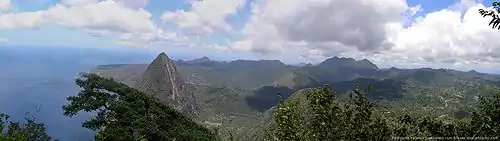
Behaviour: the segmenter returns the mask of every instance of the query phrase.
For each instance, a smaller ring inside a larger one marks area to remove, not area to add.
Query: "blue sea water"
[[[89,118],[92,114],[86,113],[82,113],[72,118],[64,116],[61,106],[67,103],[66,97],[76,95],[79,89],[73,82],[80,72],[85,72],[98,65],[111,64],[136,63],[147,63],[154,59],[156,54],[145,52],[110,49],[73,48],[51,47],[0,47],[0,113],[8,113],[15,121],[23,121],[26,111],[37,117],[38,121],[45,124],[51,137],[64,141],[89,140],[93,138],[93,132],[87,129],[81,128],[81,122]],[[40,111],[36,112],[34,105],[39,105]]]

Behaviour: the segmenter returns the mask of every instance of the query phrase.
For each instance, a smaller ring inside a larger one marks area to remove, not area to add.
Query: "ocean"
[[[66,97],[78,94],[79,89],[74,82],[80,72],[85,72],[98,65],[113,64],[136,63],[147,63],[154,59],[156,53],[142,52],[135,50],[83,48],[45,47],[0,47],[0,113],[7,113],[16,121],[23,121],[27,112],[36,117],[38,121],[45,124],[49,134],[53,139],[64,141],[89,140],[93,139],[93,131],[81,127],[81,122],[94,115],[91,113],[81,113],[72,118],[64,116],[61,106],[67,103]],[[37,112],[35,104],[40,110]]]

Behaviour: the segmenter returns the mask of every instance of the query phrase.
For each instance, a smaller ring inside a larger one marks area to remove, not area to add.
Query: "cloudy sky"
[[[492,69],[500,67],[500,31],[494,30],[487,26],[489,19],[480,17],[477,9],[490,6],[491,1],[459,0],[249,0],[0,0],[0,43],[4,46],[43,46],[112,48],[136,48],[146,51],[165,51],[168,55],[177,53],[228,59],[275,59],[290,63],[309,62],[316,63],[326,58],[334,56],[361,58],[368,58],[380,66],[415,67]]]

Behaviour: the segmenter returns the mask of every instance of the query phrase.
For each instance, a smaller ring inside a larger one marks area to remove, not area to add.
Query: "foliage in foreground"
[[[82,77],[76,80],[76,84],[82,88],[78,95],[66,98],[71,103],[63,106],[64,111],[64,115],[72,117],[81,111],[90,112],[95,112],[98,114],[93,118],[84,122],[82,126],[98,132],[95,136],[95,140],[148,140],[152,141],[167,140],[216,140],[216,135],[211,131],[200,125],[173,109],[161,103],[156,99],[122,83],[116,82],[111,79],[101,77],[96,74],[81,74]]]
[[[500,18],[498,13],[500,13],[500,2],[494,2],[492,3],[493,9],[479,9],[479,13],[484,17],[489,16],[492,18],[489,23],[488,26],[490,26],[494,29],[500,30]]]
[[[4,129],[5,125],[7,128],[6,133],[1,130],[0,131],[0,141],[50,141],[51,139],[46,132],[46,129],[43,123],[36,123],[35,119],[33,118],[26,118],[27,123],[23,124],[18,122],[14,122],[9,120],[10,116],[9,115],[0,113],[0,129]]]
[[[487,137],[497,139],[500,135],[500,102],[500,92],[488,98],[481,97],[476,110],[468,120],[458,120],[450,122],[445,122],[429,116],[418,117],[414,117],[407,115],[403,115],[399,117],[389,117],[378,111],[367,97],[368,91],[366,90],[354,89],[348,102],[341,102],[335,99],[336,92],[327,84],[324,88],[312,90],[307,93],[305,99],[293,99],[280,102],[274,115],[275,124],[271,128],[270,135],[267,135],[268,139],[273,140],[278,140],[299,141],[306,140],[317,141],[334,139],[355,140],[390,140],[394,137],[472,137]]]

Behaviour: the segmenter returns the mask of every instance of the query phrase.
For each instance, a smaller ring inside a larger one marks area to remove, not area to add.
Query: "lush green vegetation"
[[[63,106],[64,115],[71,117],[81,112],[94,112],[96,116],[84,122],[82,127],[96,131],[95,140],[149,140],[153,141],[174,140],[188,141],[219,140],[264,140],[315,141],[337,139],[342,140],[391,140],[399,137],[417,140],[428,137],[455,139],[459,137],[477,139],[482,138],[497,139],[500,135],[500,94],[499,90],[500,76],[470,72],[463,72],[451,70],[422,68],[418,69],[380,69],[368,60],[358,60],[334,57],[326,60],[318,65],[290,66],[277,61],[262,60],[258,61],[240,60],[229,62],[212,61],[207,58],[190,61],[178,61],[180,73],[187,79],[187,91],[194,94],[196,104],[199,108],[199,115],[193,119],[184,115],[147,94],[131,87],[139,79],[145,65],[109,65],[98,68],[102,72],[116,78],[121,78],[119,82],[93,74],[83,74],[75,82],[82,89],[77,95],[66,98],[70,103]],[[35,118],[27,117],[25,123],[11,121],[8,115],[0,113],[0,141],[49,141],[44,124],[37,123]],[[479,13],[484,17],[489,16],[493,18],[488,25],[500,30],[500,3],[494,1],[492,10],[479,9]],[[369,89],[359,89],[368,85],[375,86]],[[283,96],[279,102],[275,94]],[[314,88],[324,84],[328,84],[321,88]],[[123,70],[116,71],[117,67]]]
[[[310,89],[324,84],[329,84],[336,90],[334,102],[337,106],[318,106],[324,109],[338,107],[329,110],[330,113],[343,113],[335,115],[340,117],[323,117],[326,119],[345,120],[334,127],[348,127],[336,130],[349,132],[343,133],[335,134],[335,137],[347,137],[355,135],[368,137],[381,134],[378,138],[382,140],[390,140],[393,136],[416,137],[435,136],[423,125],[431,123],[441,130],[451,124],[457,130],[465,132],[467,128],[460,127],[470,122],[478,103],[478,96],[485,96],[497,92],[499,76],[474,72],[464,72],[452,70],[423,68],[419,69],[379,69],[366,61],[359,61],[343,58],[328,59],[343,65],[334,66],[337,63],[328,63],[321,65],[311,65],[304,67],[277,67],[286,70],[273,76],[263,72],[274,69],[271,64],[262,61],[217,62],[200,64],[194,63],[182,64],[179,70],[186,76],[193,76],[197,79],[187,78],[189,84],[187,90],[194,94],[199,110],[199,115],[194,119],[205,125],[216,128],[223,139],[246,140],[262,140],[264,135],[273,135],[267,137],[275,137],[275,120],[273,114],[277,108],[278,100],[275,94],[281,94],[291,106],[290,112],[301,116],[296,116],[300,121],[295,128],[303,130],[317,128],[312,126],[314,122],[307,99],[306,94]],[[373,89],[364,95],[369,104],[359,105],[350,95],[357,86],[363,87],[372,85]],[[246,82],[248,80],[255,84],[262,83],[262,87],[255,85],[255,89],[242,88],[235,85],[225,85],[237,80],[241,82],[237,85],[254,85]],[[241,62],[248,68],[259,70],[257,74],[244,71],[236,71]],[[306,138],[311,133],[303,133],[297,140]],[[355,128],[359,126],[358,122],[367,123],[361,128]],[[267,77],[269,81],[261,81],[260,77]],[[242,80],[237,78],[241,75],[248,76]],[[358,114],[358,110],[364,110],[365,114]],[[411,122],[401,122],[406,117]],[[227,76],[217,76],[213,74],[223,74]],[[362,131],[350,132],[358,129]],[[320,93],[314,89],[314,93]]]
[[[0,114],[0,130],[0,141],[49,141],[52,139],[47,135],[45,125],[41,123],[36,123],[36,119],[32,117],[26,117],[26,122],[28,122],[24,124],[17,122],[10,121],[10,116],[6,114]],[[5,132],[2,132],[6,125],[7,129]]]
[[[154,98],[124,84],[116,82],[111,79],[104,78],[94,74],[82,74],[82,78],[77,79],[76,82],[82,89],[80,93],[76,96],[68,97],[69,104],[62,107],[65,111],[64,115],[72,116],[81,111],[90,112],[92,111],[97,112],[97,116],[83,123],[82,127],[98,131],[95,137],[96,140],[150,140],[154,141],[161,140],[216,140],[216,136],[213,132],[196,123],[191,119],[183,115],[177,111],[161,103]]]
[[[329,84],[320,89],[309,89],[304,92],[295,94],[286,100],[282,99],[275,109],[271,126],[259,129],[263,131],[260,136],[265,136],[267,140],[323,140],[327,139],[364,140],[390,140],[396,137],[415,137],[414,139],[425,137],[448,138],[452,137],[497,138],[500,134],[500,103],[500,93],[484,97],[480,97],[476,107],[472,109],[472,114],[463,119],[443,120],[434,116],[412,115],[405,113],[393,114],[390,108],[378,107],[376,103],[369,98],[370,89],[361,89],[357,88],[352,91],[347,101],[339,99],[337,93]],[[76,82],[82,89],[79,94],[68,98],[70,103],[64,106],[65,115],[72,116],[81,111],[97,111],[97,116],[83,123],[83,127],[98,131],[95,137],[96,140],[168,140],[172,139],[181,140],[222,140],[216,134],[176,111],[164,105],[153,98],[123,84],[94,74],[84,74]],[[36,123],[33,119],[28,119],[26,124],[8,121],[10,116],[2,114],[0,127],[8,125],[8,131],[0,135],[0,140],[22,141],[27,140],[41,141],[50,140],[50,137],[46,134],[44,125]],[[231,132],[224,136],[232,136]],[[223,139],[228,140],[233,137],[227,137]]]
[[[413,139],[428,137],[455,139],[461,137],[499,139],[500,131],[500,93],[486,97],[481,97],[473,113],[467,119],[446,121],[430,116],[412,116],[405,114],[398,115],[390,114],[390,111],[375,108],[375,104],[367,98],[368,90],[355,89],[351,94],[350,98],[347,102],[343,102],[335,98],[336,92],[327,84],[323,89],[314,89],[302,95],[297,95],[286,101],[282,101],[278,106],[274,115],[274,124],[269,129],[267,139],[272,140],[323,140],[334,139],[357,140],[388,140],[398,137],[414,137]]]

